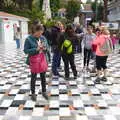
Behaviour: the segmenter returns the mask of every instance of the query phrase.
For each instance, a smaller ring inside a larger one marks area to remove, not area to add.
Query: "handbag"
[[[30,62],[30,68],[32,73],[41,73],[46,72],[48,68],[48,64],[45,56],[43,52],[40,53],[36,55],[30,56],[29,60]]]

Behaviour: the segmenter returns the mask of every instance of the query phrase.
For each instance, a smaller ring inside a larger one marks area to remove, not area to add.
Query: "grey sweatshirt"
[[[92,49],[92,43],[96,36],[94,33],[90,34],[86,33],[88,34],[85,34],[83,40],[84,48],[88,49]]]

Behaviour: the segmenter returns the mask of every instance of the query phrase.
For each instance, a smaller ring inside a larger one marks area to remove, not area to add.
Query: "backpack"
[[[112,40],[110,38],[106,38],[103,44],[103,45],[100,46],[100,51],[104,53],[106,55],[108,55],[112,53],[113,49]]]
[[[71,41],[66,39],[63,43],[61,49],[61,50],[63,53],[64,54],[71,54],[73,51],[73,46]]]

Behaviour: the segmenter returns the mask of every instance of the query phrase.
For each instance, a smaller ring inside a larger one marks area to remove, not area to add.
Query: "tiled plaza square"
[[[46,101],[41,95],[41,88],[39,76],[38,77],[36,86],[37,102],[31,101],[30,96],[30,72],[29,68],[25,63],[25,56],[22,50],[16,50],[14,45],[0,45],[0,120],[120,120],[120,55],[116,53],[112,54],[109,58],[108,63],[108,72],[109,70],[108,78],[108,82],[103,82],[100,84],[94,84],[95,76],[85,71],[82,71],[82,56],[79,54],[76,55],[76,65],[79,72],[79,78],[76,80],[72,79],[72,72],[71,75],[71,79],[68,81],[64,80],[64,78],[59,78],[59,79],[51,77],[51,64],[49,64],[49,68],[46,75],[47,79],[47,89],[49,97],[49,101]],[[59,72],[64,75],[63,71]],[[62,67],[63,69],[63,62]]]

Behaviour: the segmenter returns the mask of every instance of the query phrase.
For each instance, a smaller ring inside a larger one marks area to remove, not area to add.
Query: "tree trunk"
[[[107,10],[108,4],[108,0],[102,0],[104,1],[104,5],[103,16],[103,21],[106,22],[107,22]]]

